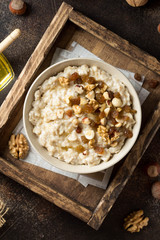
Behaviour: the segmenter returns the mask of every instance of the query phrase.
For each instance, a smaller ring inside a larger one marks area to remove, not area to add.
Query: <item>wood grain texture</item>
[[[98,230],[104,219],[112,207],[122,190],[126,184],[129,178],[132,174],[135,169],[135,168],[145,152],[152,140],[160,126],[160,103],[159,101],[158,107],[155,111],[152,117],[145,128],[145,130],[141,133],[139,138],[129,154],[124,163],[111,183],[103,196],[90,220],[89,219],[88,225],[89,225],[95,229]]]
[[[50,187],[50,185],[45,183],[45,182],[42,177],[41,179],[38,175],[43,176],[42,175],[41,171],[43,172],[44,170],[38,167],[37,166],[37,170],[38,174],[32,174],[32,170],[29,174],[28,170],[30,169],[30,164],[26,163],[26,168],[23,167],[23,163],[22,161],[19,165],[19,169],[18,167],[17,169],[16,162],[11,164],[10,160],[8,159],[7,161],[4,159],[0,157],[1,172],[7,176],[14,179],[15,180],[19,183],[23,185],[42,196],[49,201],[60,207],[66,211],[70,212],[73,215],[87,222],[91,216],[92,212],[88,209],[80,204],[80,203],[76,202],[55,189],[54,186]],[[27,165],[28,165],[28,169],[27,170]],[[72,188],[70,185],[70,189]],[[66,187],[65,183],[64,184]]]
[[[7,97],[1,106],[0,111],[0,129],[4,125],[11,116],[15,107],[18,103],[23,95],[27,90],[36,72],[42,63],[48,53],[63,27],[68,19],[69,14],[72,10],[71,6],[65,3],[63,3],[44,34],[36,48],[31,56],[25,66]]]
[[[98,24],[85,16],[78,12],[72,11],[69,15],[69,19],[77,25],[81,27],[82,29],[86,30],[90,33],[102,40],[114,48],[117,49],[122,52],[126,55],[135,60],[149,69],[152,70],[157,73],[160,74],[160,65],[157,59],[152,56],[151,56],[143,51],[137,47],[131,44],[114,33],[110,31],[104,27]]]

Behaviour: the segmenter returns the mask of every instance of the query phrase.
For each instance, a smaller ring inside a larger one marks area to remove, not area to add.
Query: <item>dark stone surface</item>
[[[151,179],[147,177],[144,171],[144,166],[148,163],[154,161],[159,161],[160,155],[159,149],[160,141],[160,131],[159,131],[124,189],[110,212],[101,227],[97,232],[78,219],[67,213],[0,173],[0,198],[5,201],[10,209],[6,216],[7,223],[0,229],[0,239],[5,240],[31,240],[48,239],[61,240],[65,239],[70,240],[75,239],[79,240],[92,239],[102,239],[114,240],[125,239],[130,240],[135,239],[139,240],[146,239],[158,240],[160,233],[160,201],[154,199],[151,195],[150,191],[152,182],[158,179]],[[159,22],[160,1],[156,0],[149,1],[144,7],[138,8],[132,8],[123,0],[105,0],[97,1],[93,0],[87,1],[79,0],[75,1],[71,0],[66,0],[66,2],[72,5],[77,10],[111,30],[152,55],[160,59],[160,36],[157,31],[157,26]],[[48,25],[62,2],[59,0],[26,0],[28,7],[27,13],[23,16],[14,16],[9,12],[8,7],[10,1],[0,0],[0,41],[4,39],[14,28],[20,28],[22,31],[22,36],[6,50],[4,53],[10,62],[14,70],[17,77],[36,46]],[[145,213],[150,219],[148,227],[144,228],[140,233],[130,234],[123,230],[123,218],[133,210],[143,209]],[[1,104],[14,82],[14,81],[2,92],[0,92],[0,102]]]

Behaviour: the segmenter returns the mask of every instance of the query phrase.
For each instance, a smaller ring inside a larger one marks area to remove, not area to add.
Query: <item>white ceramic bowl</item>
[[[24,103],[23,114],[23,121],[26,134],[28,139],[30,143],[40,156],[45,160],[56,167],[62,170],[77,173],[86,174],[101,171],[110,167],[114,165],[122,159],[130,150],[134,144],[138,136],[141,124],[141,106],[137,94],[135,90],[127,78],[119,71],[114,67],[106,63],[92,59],[83,59],[79,58],[77,59],[71,59],[60,62],[51,66],[41,73],[36,79],[31,86],[28,92]],[[135,116],[136,123],[133,128],[133,138],[127,139],[124,145],[118,154],[114,154],[112,158],[107,162],[103,162],[96,166],[91,167],[83,165],[73,165],[69,164],[49,155],[46,149],[39,144],[37,136],[33,132],[33,127],[29,120],[29,111],[31,110],[32,106],[31,107],[34,97],[34,93],[39,85],[41,85],[45,80],[61,71],[63,71],[65,67],[70,66],[79,66],[85,64],[90,66],[95,65],[103,70],[108,72],[112,75],[116,75],[120,81],[124,83],[128,89],[132,97],[133,107],[137,112]]]

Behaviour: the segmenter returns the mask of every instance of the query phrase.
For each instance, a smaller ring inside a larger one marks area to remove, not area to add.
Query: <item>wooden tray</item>
[[[73,10],[72,6],[63,3],[47,29],[43,36],[7,97],[0,109],[0,171],[11,178],[47,199],[58,206],[84,221],[94,229],[98,229],[115,202],[141,158],[154,136],[160,125],[160,104],[158,104],[160,91],[159,85],[153,92],[150,88],[151,93],[143,105],[143,119],[142,128],[138,140],[130,152],[125,159],[115,166],[108,188],[103,190],[93,186],[84,187],[77,181],[21,161],[15,160],[11,157],[8,151],[8,140],[13,130],[22,116],[22,109],[25,96],[29,87],[37,75],[50,65],[51,58],[54,52],[56,47],[68,49],[72,41],[76,41],[84,47],[105,61],[117,67],[142,74],[149,78],[159,79],[160,69],[160,63],[153,57],[144,52],[105,28],[79,13]],[[143,87],[148,88],[146,79]]]

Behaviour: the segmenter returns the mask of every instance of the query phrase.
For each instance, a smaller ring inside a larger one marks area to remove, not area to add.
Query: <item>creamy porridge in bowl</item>
[[[134,89],[126,78],[117,70],[113,67],[103,62],[89,59],[71,59],[52,66],[42,73],[32,85],[25,100],[23,116],[25,129],[30,142],[43,158],[55,166],[68,171],[82,173],[88,173],[102,170],[113,165],[125,156],[133,145],[137,137],[140,128],[141,118],[141,110],[139,101]]]

